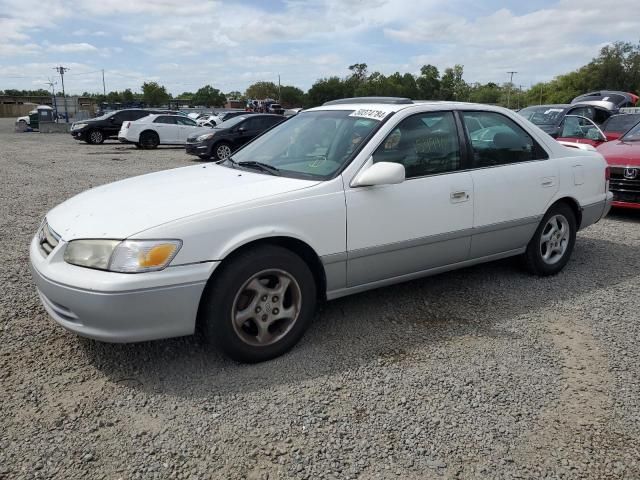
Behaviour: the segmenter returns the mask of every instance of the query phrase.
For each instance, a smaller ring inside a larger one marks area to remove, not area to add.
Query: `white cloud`
[[[88,43],[83,42],[81,43],[73,43],[54,45],[48,45],[47,49],[52,52],[67,53],[76,53],[97,52],[98,50],[96,47]]]

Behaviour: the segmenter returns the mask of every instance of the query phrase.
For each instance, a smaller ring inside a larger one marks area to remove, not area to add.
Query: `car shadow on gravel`
[[[289,353],[277,359],[257,365],[240,365],[224,358],[196,336],[134,344],[106,344],[78,338],[90,363],[103,372],[112,382],[150,393],[164,393],[177,396],[204,397],[267,389],[285,383],[296,383],[317,379],[373,361],[384,362],[410,355],[419,358],[429,358],[428,345],[470,335],[477,337],[518,337],[518,333],[499,326],[503,320],[542,311],[557,303],[578,303],[581,296],[640,276],[640,258],[629,258],[628,246],[610,241],[580,236],[571,261],[560,275],[544,278],[531,276],[519,269],[515,258],[499,261],[375,290],[329,302],[321,310],[303,340]]]
[[[627,222],[640,223],[640,209],[629,209],[613,208],[607,217],[608,220],[619,221]]]

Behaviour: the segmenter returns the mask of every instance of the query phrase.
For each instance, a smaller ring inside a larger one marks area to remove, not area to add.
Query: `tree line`
[[[548,82],[541,82],[524,89],[519,85],[507,82],[469,83],[464,80],[464,66],[459,64],[446,68],[441,73],[435,65],[423,65],[418,74],[396,72],[390,75],[369,71],[367,63],[358,63],[348,66],[349,74],[344,77],[334,76],[318,79],[307,92],[290,85],[279,86],[272,82],[260,81],[249,86],[244,93],[232,91],[225,94],[208,84],[194,92],[185,92],[175,97],[168,93],[165,87],[155,82],[145,82],[141,87],[141,93],[134,93],[129,89],[110,92],[106,95],[84,92],[84,96],[94,97],[97,103],[126,103],[142,102],[150,106],[167,105],[172,99],[187,100],[191,106],[221,107],[230,99],[240,100],[269,98],[280,101],[284,107],[313,107],[333,99],[361,96],[395,96],[427,100],[449,100],[493,104],[514,108],[519,108],[534,104],[568,103],[572,98],[592,90],[606,89],[633,92],[640,92],[640,43],[616,42],[602,48],[597,56],[587,64],[572,72],[558,76]],[[50,95],[45,89],[32,91],[4,90],[5,95]]]

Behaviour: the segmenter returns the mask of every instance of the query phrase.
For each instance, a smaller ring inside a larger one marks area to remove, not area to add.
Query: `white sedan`
[[[197,119],[196,121],[199,126],[203,126],[214,127],[222,123],[222,121],[218,115],[212,114],[213,115],[208,115]]]
[[[605,217],[611,205],[606,161],[598,153],[566,148],[516,113],[495,106],[376,98],[335,101],[302,112],[270,129],[221,163],[193,166],[135,177],[81,193],[48,212],[30,246],[30,264],[43,305],[56,322],[79,335],[110,342],[132,342],[192,334],[198,325],[225,354],[239,361],[256,362],[279,356],[297,343],[312,320],[317,302],[505,257],[519,256],[534,275],[554,275],[564,268],[575,246],[576,232]]]
[[[188,137],[197,130],[202,128],[193,120],[182,115],[152,114],[135,121],[128,122],[124,122],[118,134],[119,141],[123,143],[132,143],[141,148],[155,148],[159,145],[185,145]]]

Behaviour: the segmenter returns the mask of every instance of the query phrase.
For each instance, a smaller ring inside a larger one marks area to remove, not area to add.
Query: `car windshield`
[[[248,117],[244,116],[237,116],[227,120],[226,120],[221,123],[216,127],[222,129],[228,128],[231,128],[245,120]]]
[[[629,142],[636,141],[640,141],[640,123],[638,123],[625,134],[621,137],[622,142],[623,141]]]
[[[553,125],[559,122],[565,109],[561,107],[547,106],[538,106],[534,107],[528,107],[521,110],[518,113],[536,125]]]
[[[277,168],[281,175],[301,178],[326,179],[331,178],[351,157],[380,123],[379,119],[373,119],[358,115],[359,111],[348,110],[328,111],[318,111],[304,112],[275,127],[233,155],[233,160],[238,163],[248,161],[259,162]]]
[[[620,115],[616,115],[609,118],[602,127],[603,131],[608,132],[625,132],[633,126],[640,121],[640,114],[624,114]]]

